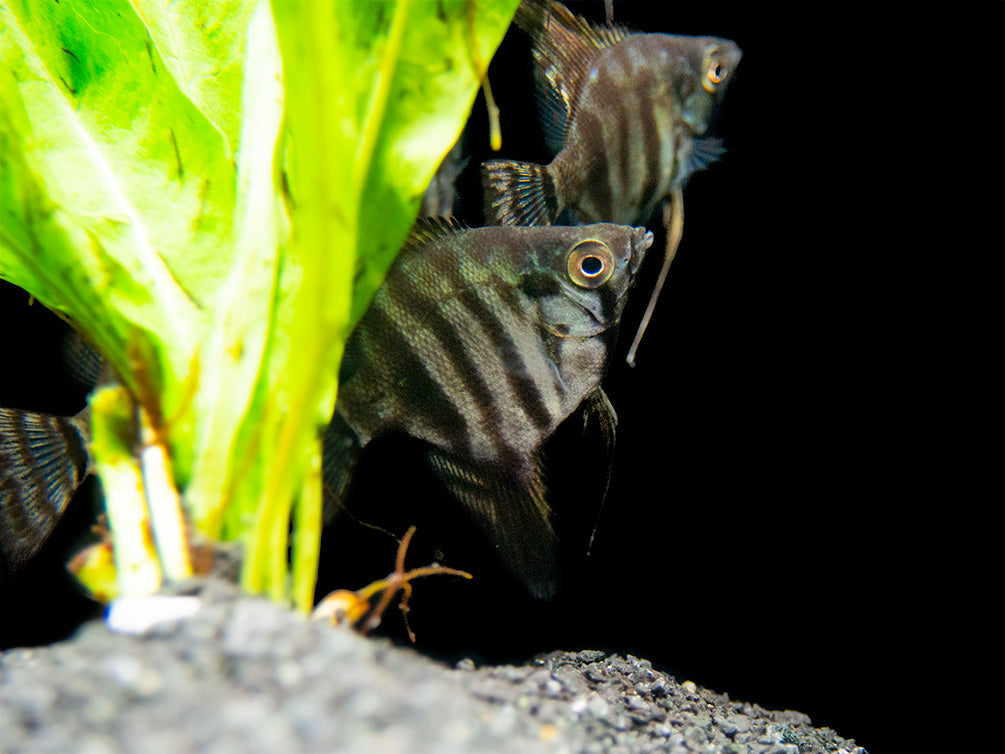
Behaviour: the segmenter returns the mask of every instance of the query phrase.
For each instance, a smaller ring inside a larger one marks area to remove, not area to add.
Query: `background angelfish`
[[[661,199],[682,186],[690,174],[716,160],[723,150],[718,140],[696,138],[705,133],[711,116],[742,56],[734,42],[719,38],[630,33],[619,27],[598,26],[576,16],[560,3],[523,0],[514,22],[531,36],[548,146],[558,153],[549,165],[494,160],[483,164],[486,222],[518,225],[551,225],[565,208],[575,223],[608,222],[634,225],[646,222]]]
[[[340,373],[338,400],[325,439],[326,514],[330,517],[344,498],[361,449],[380,434],[401,433],[426,442],[429,467],[487,534],[513,572],[539,597],[549,597],[555,588],[556,548],[542,476],[542,446],[555,429],[580,406],[599,418],[609,445],[613,440],[614,415],[600,384],[608,366],[626,296],[653,237],[646,229],[611,225],[540,228],[504,227],[465,229],[447,223],[420,221],[347,343]]]

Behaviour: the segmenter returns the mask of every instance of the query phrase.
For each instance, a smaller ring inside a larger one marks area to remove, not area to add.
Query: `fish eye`
[[[728,73],[728,68],[719,59],[713,58],[709,62],[706,71],[706,78],[704,83],[704,87],[711,92],[715,90],[716,86],[722,82],[726,77]]]
[[[599,287],[608,281],[612,275],[615,266],[613,254],[608,246],[599,240],[588,239],[580,242],[573,247],[568,256],[567,263],[567,272],[572,281],[578,286],[591,289]]]

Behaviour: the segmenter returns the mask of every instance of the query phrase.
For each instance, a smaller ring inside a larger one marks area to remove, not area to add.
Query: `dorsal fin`
[[[403,245],[402,249],[417,247],[436,239],[446,237],[470,229],[467,225],[453,217],[421,217],[417,219]]]
[[[627,37],[632,32],[617,25],[608,26],[592,23],[580,16],[576,16],[565,6],[555,0],[523,0],[517,10],[513,22],[526,33],[537,43],[546,35],[568,34],[599,49],[612,46]]]
[[[626,38],[631,33],[621,27],[596,25],[572,13],[561,3],[538,0],[525,0],[519,5],[514,22],[532,38],[536,77],[540,91],[542,118],[549,148],[557,152],[564,141],[567,130],[574,117],[574,108],[591,64],[600,51]]]

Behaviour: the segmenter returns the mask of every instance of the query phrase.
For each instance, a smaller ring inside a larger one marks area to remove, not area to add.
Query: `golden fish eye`
[[[599,287],[608,281],[614,272],[614,257],[609,247],[601,241],[591,239],[582,241],[575,245],[568,255],[567,264],[568,275],[575,284],[581,287],[591,289]]]
[[[725,79],[728,73],[728,69],[720,60],[712,59],[709,63],[706,74],[706,80],[704,83],[705,88],[710,92],[715,90],[715,87]]]

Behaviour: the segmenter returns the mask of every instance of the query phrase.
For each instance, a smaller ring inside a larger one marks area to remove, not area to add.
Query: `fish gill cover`
[[[331,416],[344,340],[374,294],[414,219],[424,188],[460,132],[488,63],[506,30],[518,0],[403,0],[312,2],[249,0],[168,3],[149,0],[46,3],[6,0],[0,4],[0,275],[73,322],[104,356],[117,378],[91,395],[94,462],[103,484],[113,536],[120,591],[139,595],[191,572],[181,508],[205,536],[244,543],[243,585],[309,609],[312,600],[321,522],[321,432]],[[291,517],[293,522],[292,588],[287,553]]]

